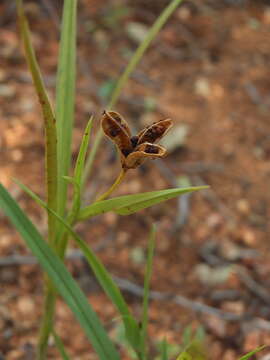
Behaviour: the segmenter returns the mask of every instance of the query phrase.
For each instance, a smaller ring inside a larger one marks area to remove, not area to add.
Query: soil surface
[[[160,204],[131,216],[123,217],[109,213],[77,226],[78,233],[92,246],[111,273],[117,277],[125,297],[136,316],[140,318],[142,298],[136,292],[136,285],[142,287],[147,242],[151,221],[158,223],[158,231],[151,289],[156,292],[151,295],[149,319],[149,334],[152,359],[156,359],[156,344],[166,337],[172,351],[182,343],[183,335],[189,328],[194,332],[202,327],[210,360],[233,360],[260,345],[270,343],[270,248],[269,244],[270,224],[270,127],[269,122],[270,100],[270,8],[266,1],[228,1],[187,1],[175,12],[145,55],[123,91],[115,110],[124,116],[134,133],[155,121],[170,117],[174,122],[174,128],[163,140],[170,154],[162,161],[148,161],[138,169],[129,171],[126,178],[114,196],[179,186],[209,184],[209,189]],[[0,4],[0,42],[0,126],[1,166],[0,179],[42,232],[46,235],[46,215],[13,181],[12,177],[18,178],[44,199],[44,155],[43,124],[40,109],[25,61],[17,29],[14,2],[2,0]],[[78,55],[75,129],[73,139],[73,154],[75,159],[86,122],[91,114],[95,115],[95,133],[99,126],[99,120],[112,87],[146,32],[168,1],[130,1],[80,0],[78,16]],[[0,359],[33,359],[42,309],[42,274],[25,244],[3,215],[1,215],[0,240]],[[59,23],[62,1],[26,1],[27,12],[39,61],[50,96],[54,98],[59,35]],[[119,316],[99,287],[86,263],[71,243],[68,267],[83,289],[113,338],[121,342]],[[104,138],[86,187],[85,204],[107,189],[119,172],[120,166],[114,146]],[[57,303],[56,329],[72,359],[96,359],[80,327],[61,298]],[[48,359],[61,359],[51,339]],[[119,345],[123,360],[132,357]],[[269,349],[256,356],[266,360]]]

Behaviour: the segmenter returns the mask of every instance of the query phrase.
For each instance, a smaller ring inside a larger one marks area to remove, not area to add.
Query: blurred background
[[[218,0],[186,0],[177,10],[152,44],[124,89],[116,110],[124,116],[135,133],[155,121],[169,117],[174,120],[174,128],[163,141],[170,153],[164,161],[148,162],[136,170],[131,171],[115,195],[142,192],[178,186],[209,184],[211,189],[167,202],[128,217],[121,217],[110,213],[78,226],[77,230],[98,254],[115,277],[135,314],[140,315],[143,278],[149,223],[153,221],[159,223],[151,293],[149,334],[155,360],[155,346],[166,336],[172,353],[178,351],[185,333],[200,329],[208,346],[209,359],[232,360],[262,344],[270,343],[270,279],[269,226],[270,132],[269,116],[270,106],[270,1]],[[116,81],[151,25],[169,1],[165,0],[118,0],[78,0],[78,55],[75,129],[73,139],[74,160],[90,113],[95,115],[95,132],[99,126],[99,120]],[[40,109],[26,65],[16,24],[15,1],[0,0],[0,19],[0,180],[11,192],[42,232],[46,233],[46,215],[12,181],[12,176],[19,179],[44,198],[44,156],[43,127]],[[42,277],[39,267],[14,229],[0,214],[0,283],[0,359],[33,359],[42,301]],[[54,93],[62,0],[29,1],[25,2],[31,27],[33,41],[48,91],[53,99]],[[121,329],[114,309],[98,286],[78,250],[70,248],[68,266],[116,341],[121,342]],[[107,188],[118,174],[120,166],[114,147],[104,139],[85,193],[86,203]],[[97,359],[89,351],[89,344],[65,304],[60,299],[56,317],[57,330],[73,359]],[[51,346],[49,359],[59,359],[56,349]],[[257,359],[270,359],[265,351]],[[130,359],[123,348],[123,359]]]

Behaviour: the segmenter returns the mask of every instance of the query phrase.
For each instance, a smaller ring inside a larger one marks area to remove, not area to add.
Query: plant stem
[[[55,307],[57,295],[53,285],[50,280],[46,276],[45,281],[45,296],[43,310],[42,320],[41,320],[39,336],[37,350],[37,360],[47,360],[47,354],[48,340],[53,326]]]
[[[101,201],[107,198],[116,188],[122,181],[127,171],[123,169],[122,169],[119,175],[111,187],[104,193],[98,197],[95,201],[96,202]]]

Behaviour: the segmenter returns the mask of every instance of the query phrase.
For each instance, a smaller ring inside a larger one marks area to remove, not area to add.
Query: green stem
[[[48,340],[53,327],[55,308],[56,301],[57,295],[55,290],[50,280],[46,277],[45,284],[45,296],[43,309],[43,313],[41,322],[38,342],[37,353],[37,360],[46,360],[47,356]]]
[[[123,179],[127,171],[127,170],[122,169],[119,175],[111,187],[104,193],[98,197],[95,201],[96,202],[104,200],[119,186]]]

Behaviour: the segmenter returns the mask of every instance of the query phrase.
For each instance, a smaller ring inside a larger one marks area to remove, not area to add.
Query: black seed
[[[145,151],[146,153],[155,154],[159,153],[159,149],[152,145],[147,145],[145,149]]]
[[[116,137],[121,131],[119,128],[111,128],[109,131],[109,132],[112,137]]]
[[[135,148],[138,142],[138,138],[139,140],[138,136],[132,136],[130,139],[130,140],[132,144],[133,148]]]
[[[122,149],[121,151],[124,156],[126,157],[132,152],[128,149]]]

